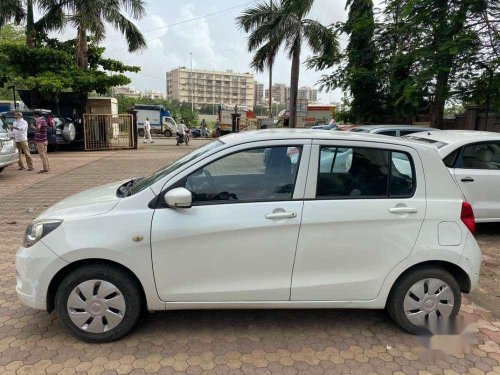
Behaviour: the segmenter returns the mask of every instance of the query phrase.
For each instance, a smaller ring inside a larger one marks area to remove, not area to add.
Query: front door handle
[[[419,211],[415,208],[407,207],[392,207],[394,208],[389,208],[389,212],[392,213],[400,214],[405,213],[416,213]]]
[[[275,219],[282,219],[293,218],[297,217],[297,214],[294,212],[275,212],[273,213],[269,213],[265,215],[265,218],[268,219],[272,220]]]
[[[462,178],[461,181],[464,182],[474,182],[474,179],[470,177],[464,177],[466,178]]]

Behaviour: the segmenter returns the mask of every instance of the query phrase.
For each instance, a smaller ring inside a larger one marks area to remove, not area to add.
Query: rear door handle
[[[265,215],[265,218],[268,219],[272,220],[275,219],[280,219],[293,218],[297,217],[297,214],[294,212],[278,212],[274,213],[269,213]]]
[[[407,207],[392,207],[394,208],[389,208],[389,212],[391,213],[395,213],[399,214],[404,213],[416,213],[419,211],[415,208]]]
[[[464,182],[474,182],[474,179],[470,177],[464,177],[466,178],[462,178],[461,181]]]

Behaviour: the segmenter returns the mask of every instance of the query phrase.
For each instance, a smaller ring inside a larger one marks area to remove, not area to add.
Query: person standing
[[[35,137],[34,139],[37,146],[38,153],[39,153],[42,164],[43,169],[37,173],[46,173],[50,171],[47,153],[48,138],[47,137],[47,123],[46,121],[39,111],[35,111],[34,115],[36,123],[35,124]]]
[[[15,112],[14,115],[15,119],[12,126],[15,141],[18,152],[18,160],[19,170],[25,170],[23,160],[23,156],[26,160],[28,171],[33,171],[33,163],[31,155],[29,150],[27,137],[28,125],[25,119],[24,120],[21,112]]]
[[[215,126],[216,132],[216,136],[217,138],[220,137],[221,129],[221,123],[219,117],[216,121]]]
[[[206,119],[203,119],[200,126],[201,128],[201,137],[206,138],[208,138],[207,129],[207,124],[205,120]]]
[[[151,126],[148,118],[147,117],[144,123],[144,142],[145,144],[147,139],[148,141],[149,139],[150,143],[155,143],[152,141],[151,132]]]

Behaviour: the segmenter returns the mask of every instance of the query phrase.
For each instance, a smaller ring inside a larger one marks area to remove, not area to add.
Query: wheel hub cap
[[[410,322],[417,326],[435,326],[439,320],[446,319],[450,317],[453,311],[455,298],[452,290],[448,284],[441,280],[433,278],[417,281],[408,291],[404,300],[404,313]]]
[[[70,319],[76,326],[85,331],[92,333],[101,333],[109,331],[113,329],[120,324],[123,319],[126,308],[125,298],[119,289],[111,283],[103,280],[89,280],[81,283],[73,289],[68,298],[67,305],[67,309]]]

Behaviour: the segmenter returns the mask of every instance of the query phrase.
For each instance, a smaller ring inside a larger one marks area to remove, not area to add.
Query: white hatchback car
[[[461,131],[447,130],[445,131],[429,131],[413,134],[409,138],[420,140],[434,145],[467,200],[472,205],[476,222],[500,222],[500,133],[475,131]]]
[[[478,283],[481,255],[473,235],[474,221],[472,212],[432,146],[417,141],[353,133],[288,129],[284,131],[269,130],[225,136],[194,151],[148,177],[119,182],[79,193],[60,202],[45,211],[27,228],[25,242],[16,255],[17,293],[25,305],[38,309],[56,310],[61,321],[72,334],[86,341],[101,342],[117,339],[131,330],[145,306],[150,310],[239,308],[354,308],[387,309],[397,324],[413,333],[453,318],[460,310],[461,292],[469,293]]]

